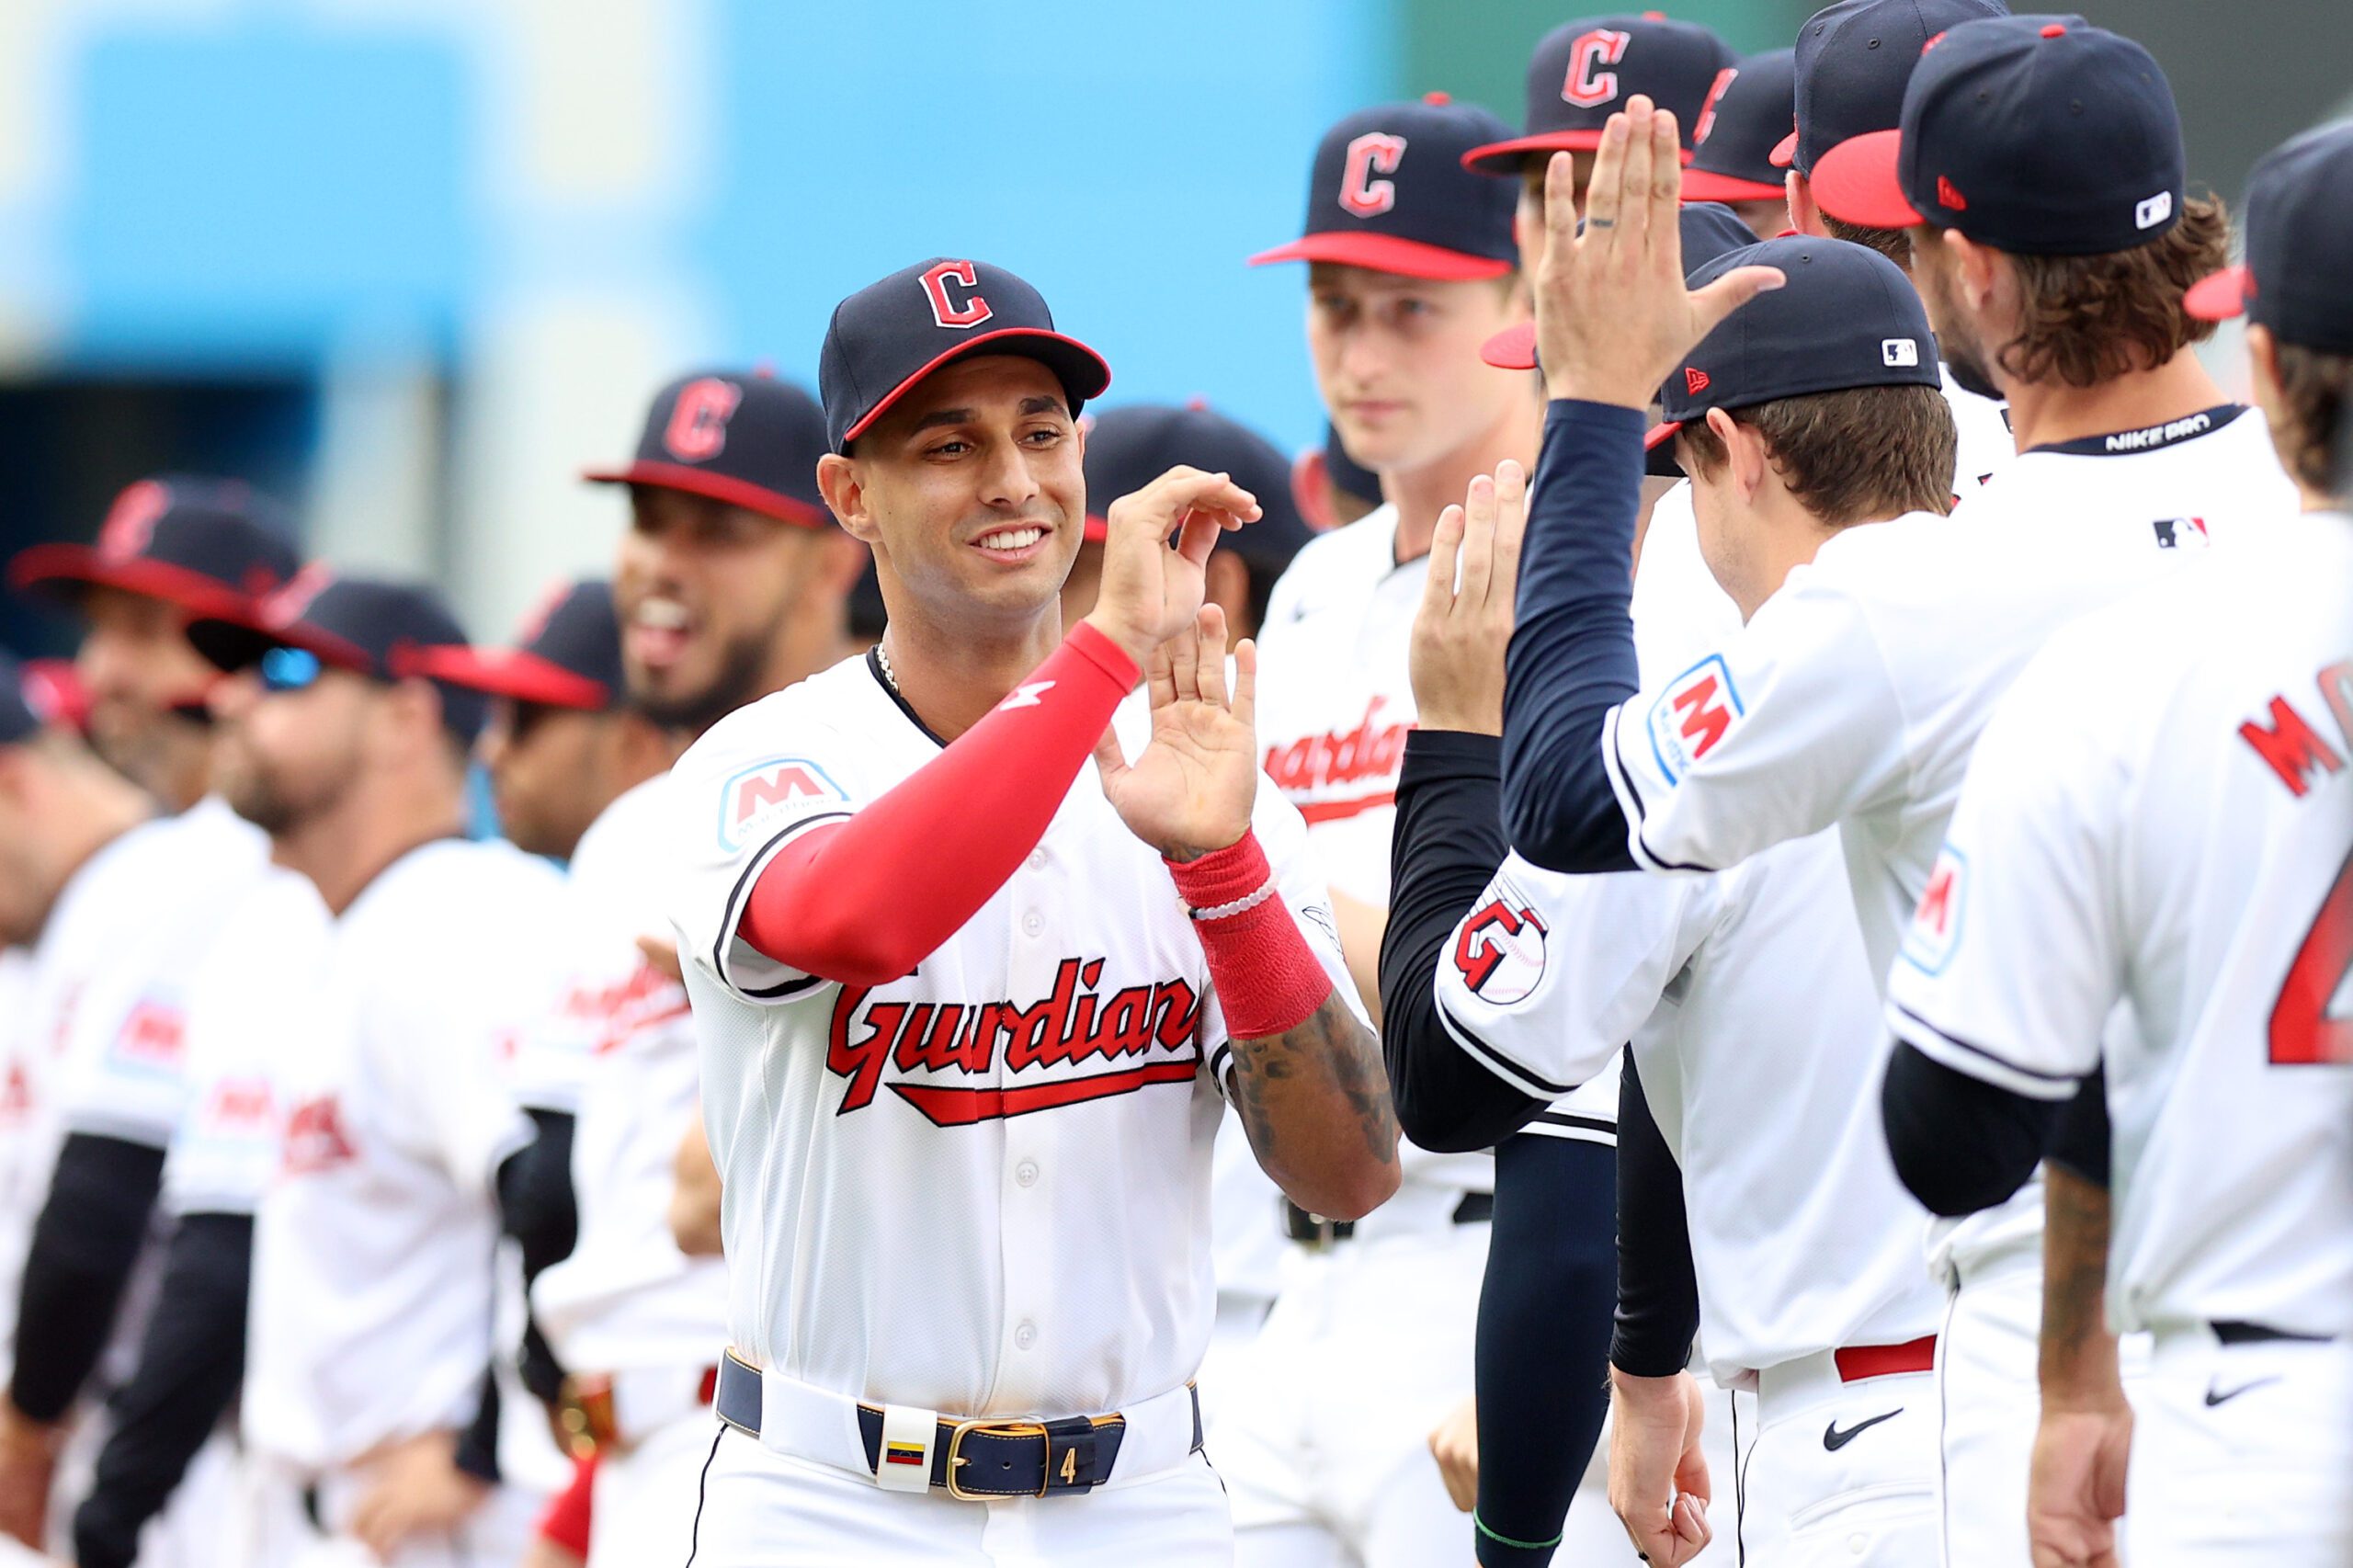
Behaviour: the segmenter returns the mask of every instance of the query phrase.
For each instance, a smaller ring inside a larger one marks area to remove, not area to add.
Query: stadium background
[[[89,536],[114,490],[142,473],[178,468],[243,475],[297,505],[314,554],[441,582],[477,636],[494,639],[551,577],[607,562],[623,509],[574,478],[583,462],[625,453],[650,390],[689,362],[765,362],[808,381],[832,301],[904,261],[941,251],[978,254],[1024,272],[1116,367],[1110,402],[1209,397],[1295,448],[1321,431],[1300,337],[1297,268],[1245,269],[1244,256],[1295,233],[1308,153],[1328,121],[1362,104],[1442,87],[1518,122],[1528,46],[1576,6],[1517,0],[1188,0],[1184,6],[913,0],[0,0],[0,555],[39,540]],[[2192,178],[2230,195],[2257,153],[2347,100],[2353,10],[2340,0],[2113,0],[2081,9],[2144,40],[2171,74],[2188,121]],[[1674,14],[1710,23],[1744,51],[1790,40],[1808,0],[1682,0]],[[64,651],[72,628],[12,600],[0,608],[0,642],[22,653]]]

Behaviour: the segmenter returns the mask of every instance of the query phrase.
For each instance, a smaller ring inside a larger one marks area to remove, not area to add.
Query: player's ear
[[[1806,176],[1793,168],[1785,175],[1785,192],[1791,227],[1801,233],[1814,237],[1828,237],[1818,203],[1812,195],[1810,182]]]
[[[1950,263],[1951,272],[1961,298],[1974,311],[1984,311],[1995,294],[2007,269],[2006,257],[1999,251],[1974,242],[1956,229],[1938,230],[1939,243]]]
[[[1726,480],[1742,506],[1752,506],[1767,483],[1771,465],[1763,436],[1753,426],[1737,422],[1722,409],[1710,409],[1705,421],[1726,452]]]
[[[878,536],[868,506],[863,469],[855,458],[829,452],[818,460],[817,477],[820,492],[838,523],[852,537],[871,545]]]

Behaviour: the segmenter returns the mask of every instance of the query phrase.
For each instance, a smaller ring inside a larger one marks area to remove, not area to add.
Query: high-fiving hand
[[[1681,165],[1676,117],[1639,94],[1608,120],[1587,188],[1584,233],[1577,233],[1573,157],[1554,153],[1546,176],[1547,246],[1535,285],[1539,352],[1550,395],[1646,409],[1667,373],[1715,326],[1747,299],[1786,281],[1777,267],[1738,267],[1698,292],[1687,290],[1679,230]]]
[[[1518,463],[1506,460],[1492,478],[1482,475],[1472,480],[1464,506],[1446,507],[1436,525],[1425,592],[1412,627],[1408,667],[1421,727],[1495,735],[1502,734],[1506,652],[1514,625],[1517,578],[1526,517],[1526,479]]]
[[[1125,760],[1114,730],[1107,728],[1094,751],[1105,794],[1131,832],[1172,860],[1186,861],[1238,842],[1250,829],[1258,770],[1255,724],[1256,644],[1246,639],[1234,648],[1236,681],[1229,698],[1226,678],[1226,626],[1222,608],[1212,603],[1199,609],[1193,622],[1153,650],[1145,665],[1153,721],[1150,740],[1132,764]]]
[[[1222,532],[1241,528],[1263,515],[1256,497],[1223,473],[1209,473],[1182,464],[1108,506],[1100,593],[1086,621],[1118,643],[1141,666],[1161,644],[1190,629],[1205,597],[1206,562]]]

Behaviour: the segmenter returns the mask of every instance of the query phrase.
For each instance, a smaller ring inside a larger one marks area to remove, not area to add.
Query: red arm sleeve
[[[971,919],[1037,844],[1138,673],[1133,662],[1110,640],[1083,622],[1015,692],[935,759],[840,824],[810,831],[761,869],[740,917],[737,935],[757,951],[802,972],[849,984],[881,984],[906,974]]]

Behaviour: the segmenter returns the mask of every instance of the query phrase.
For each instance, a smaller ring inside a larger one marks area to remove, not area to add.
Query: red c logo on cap
[[[134,483],[120,493],[103,522],[97,540],[99,553],[114,560],[139,556],[151,543],[155,524],[169,507],[169,490],[158,481],[144,480]]]
[[[1738,67],[1725,67],[1718,73],[1703,102],[1702,108],[1691,133],[1691,144],[1695,147],[1705,142],[1714,125],[1718,104],[1723,94],[1739,74]]]
[[[332,569],[324,562],[314,562],[305,565],[282,586],[267,597],[262,603],[260,618],[267,626],[277,630],[290,626],[301,619],[313,603],[335,580]]]
[[[1373,172],[1392,176],[1400,165],[1407,143],[1405,138],[1380,132],[1370,132],[1354,139],[1347,148],[1338,195],[1339,205],[1354,216],[1367,219],[1392,210],[1396,201],[1392,180],[1370,178]]]
[[[940,262],[922,274],[920,279],[936,323],[943,328],[968,329],[992,317],[993,310],[977,290],[977,278],[973,263],[968,260]],[[950,279],[961,285],[965,293],[965,301],[960,306],[951,300],[947,286]]]
[[[740,403],[742,390],[731,382],[716,378],[705,378],[690,383],[681,391],[665,431],[664,444],[672,454],[684,461],[704,461],[718,455],[724,448],[727,423]]]
[[[1615,72],[1595,72],[1596,64],[1619,64],[1631,40],[1631,34],[1620,30],[1596,29],[1578,36],[1570,46],[1566,75],[1561,95],[1563,101],[1581,108],[1594,107],[1612,100],[1618,96],[1619,79]]]

